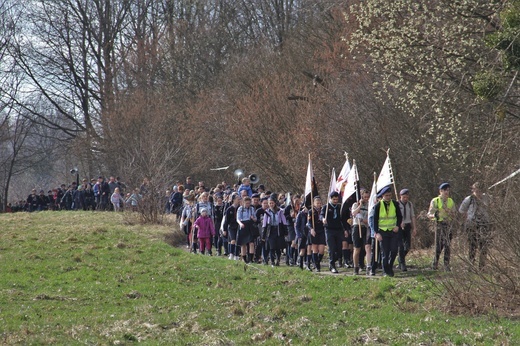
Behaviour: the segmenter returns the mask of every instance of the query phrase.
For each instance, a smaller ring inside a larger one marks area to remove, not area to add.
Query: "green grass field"
[[[174,227],[130,225],[123,220],[123,214],[82,212],[41,212],[41,213],[0,214],[0,344],[121,345],[134,343],[180,345],[245,345],[256,343],[271,345],[291,344],[298,345],[514,345],[520,343],[520,322],[492,316],[472,317],[448,315],[442,312],[442,286],[435,284],[436,276],[445,274],[426,271],[428,261],[417,259],[415,268],[404,276],[399,272],[395,278],[368,278],[364,276],[318,274],[287,267],[272,268],[260,265],[244,266],[243,262],[191,254],[167,244],[165,239]]]

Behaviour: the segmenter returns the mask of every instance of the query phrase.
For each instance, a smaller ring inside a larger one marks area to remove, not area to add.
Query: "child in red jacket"
[[[207,209],[203,208],[201,210],[201,215],[197,219],[194,224],[194,225],[197,230],[197,236],[199,241],[200,247],[200,253],[204,254],[205,249],[209,255],[211,248],[211,240],[215,235],[215,229],[213,220],[208,216]]]

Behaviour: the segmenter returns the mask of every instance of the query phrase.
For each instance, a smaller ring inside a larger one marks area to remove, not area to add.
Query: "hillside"
[[[2,344],[85,344],[118,345],[138,342],[146,344],[240,345],[254,342],[270,345],[291,344],[326,345],[379,344],[465,345],[511,345],[520,339],[520,322],[494,316],[478,317],[447,315],[441,311],[443,295],[442,286],[436,284],[436,275],[445,275],[425,270],[427,260],[416,259],[417,266],[404,278],[400,272],[395,278],[370,278],[345,275],[317,274],[286,267],[271,268],[259,265],[246,266],[242,263],[221,258],[193,255],[168,244],[164,239],[171,238],[172,227],[131,225],[123,219],[123,214],[82,212],[43,212],[35,213],[0,214],[1,233],[0,250],[0,339]]]

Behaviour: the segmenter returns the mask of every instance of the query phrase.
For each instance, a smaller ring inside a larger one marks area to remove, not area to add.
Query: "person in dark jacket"
[[[95,196],[94,191],[91,184],[86,184],[85,187],[83,196],[84,196],[83,210],[94,210],[96,209]]]
[[[109,200],[111,195],[110,192],[110,188],[109,184],[105,181],[103,177],[101,175],[98,180],[100,183],[100,201],[99,210],[107,210],[110,208],[109,204]]]
[[[170,198],[171,212],[170,210],[171,213],[176,215],[177,221],[180,217],[180,215],[182,211],[183,203],[183,196],[185,189],[183,185],[179,185],[177,188],[177,191],[173,192]]]
[[[301,270],[304,266],[304,263],[307,270],[312,271],[310,266],[312,259],[312,248],[309,242],[309,238],[308,234],[309,230],[307,226],[308,212],[304,204],[296,217],[295,225],[295,229],[296,235],[295,241],[297,244],[299,252],[298,264]]]
[[[346,236],[347,228],[341,217],[341,205],[339,202],[339,193],[334,191],[330,195],[330,201],[327,205],[322,207],[321,211],[321,215],[325,229],[326,240],[329,252],[329,270],[333,273],[338,273],[335,263],[339,259],[342,252],[342,243]]]
[[[237,251],[236,242],[238,229],[239,225],[237,221],[237,211],[240,205],[241,199],[236,193],[231,196],[231,204],[225,211],[223,231],[223,236],[227,237],[228,241],[229,260],[237,260],[239,259]]]
[[[259,236],[257,239],[255,255],[256,257],[256,262],[259,263],[263,260],[263,264],[266,265],[268,264],[269,254],[269,248],[264,236],[262,224],[263,224],[263,219],[268,208],[269,208],[268,199],[264,197],[260,203],[260,207],[256,209],[255,214],[257,220],[256,225],[259,230]]]
[[[37,211],[39,206],[39,198],[36,192],[36,189],[34,189],[30,192],[32,193],[27,197],[28,211],[30,212]]]
[[[300,208],[301,201],[299,195],[295,195],[291,198],[291,202],[286,205],[284,209],[284,214],[287,221],[288,235],[286,238],[286,254],[287,252],[286,261],[286,265],[295,265],[297,260],[297,252],[298,248],[295,239],[296,239],[295,224],[296,218]]]
[[[48,200],[46,195],[45,194],[44,190],[40,190],[40,192],[38,198],[38,209],[39,211],[43,211],[48,209]]]
[[[312,256],[317,272],[321,272],[321,261],[324,255],[324,251],[326,242],[325,227],[324,229],[323,218],[321,214],[322,202],[320,196],[315,196],[313,202],[313,207],[308,216],[308,221],[307,226],[310,230],[310,243],[312,246]]]
[[[269,245],[269,251],[271,263],[272,266],[279,266],[281,257],[281,250],[285,245],[285,240],[284,227],[286,227],[287,222],[285,218],[283,210],[278,207],[276,196],[271,196],[268,201],[269,207],[265,213],[262,225],[265,238]]]
[[[65,208],[62,202],[64,196],[66,191],[67,191],[67,187],[65,184],[61,184],[58,190],[56,204],[57,202],[57,209],[61,210],[65,209]]]
[[[73,194],[74,192],[72,186],[69,186],[64,195],[63,196],[61,201],[62,209],[66,210],[70,210],[72,209],[73,199]]]
[[[46,210],[54,210],[54,202],[53,191],[51,190],[49,190],[46,197],[47,197],[46,201],[47,203]]]
[[[214,245],[216,249],[218,257],[222,255],[222,248],[224,248],[224,255],[228,257],[227,242],[227,238],[223,237],[219,230],[220,230],[224,215],[224,207],[223,200],[222,196],[216,196],[216,202],[214,208],[214,221],[215,229],[217,232],[214,238]]]

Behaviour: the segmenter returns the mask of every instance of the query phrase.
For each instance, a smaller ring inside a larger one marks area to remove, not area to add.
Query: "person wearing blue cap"
[[[406,265],[405,258],[410,249],[411,244],[411,240],[412,234],[415,238],[416,234],[416,230],[415,213],[413,205],[409,200],[409,189],[402,189],[400,192],[400,197],[399,204],[403,218],[402,224],[400,226],[398,245],[398,258],[399,268],[403,271],[407,271],[407,267]]]
[[[456,210],[455,202],[450,197],[450,183],[442,183],[439,187],[439,196],[433,198],[430,204],[427,216],[431,220],[436,222],[435,229],[435,253],[432,265],[432,269],[437,270],[441,252],[444,250],[444,265],[446,271],[450,271],[449,263],[450,263],[451,244],[452,236],[452,223]]]
[[[379,242],[381,250],[381,259],[384,275],[394,277],[393,264],[397,255],[398,245],[398,236],[399,226],[402,222],[402,217],[398,202],[392,200],[392,192],[390,186],[385,186],[377,195],[383,199],[374,206],[374,227],[376,232],[375,237]]]

